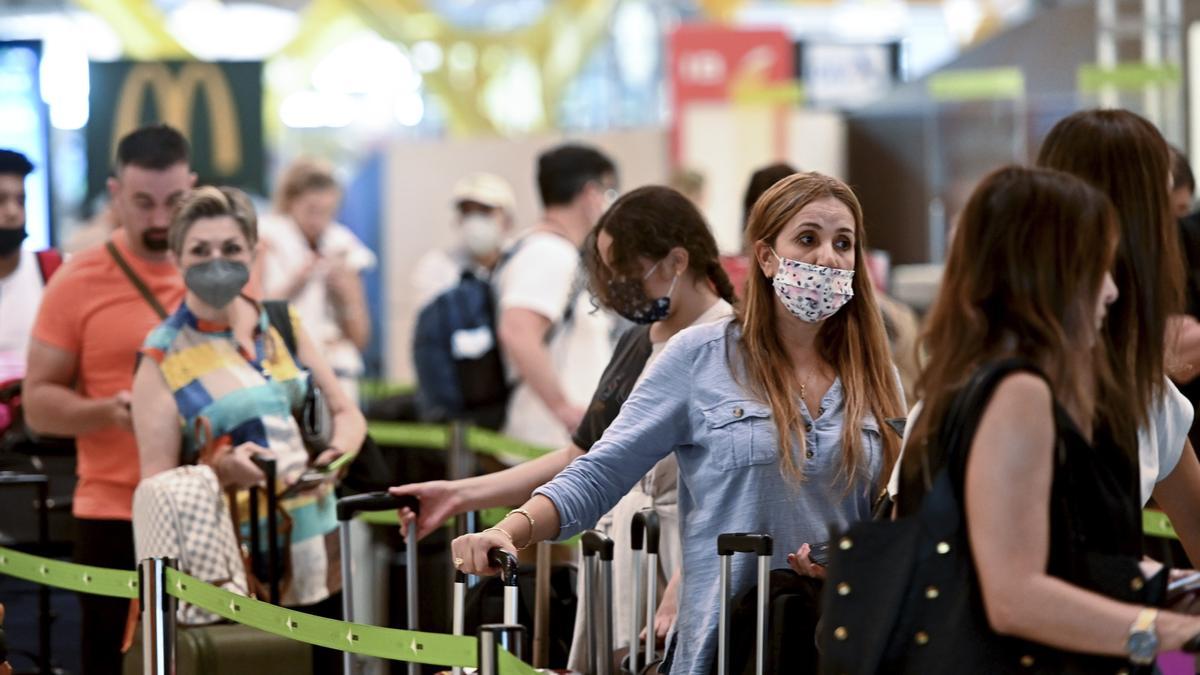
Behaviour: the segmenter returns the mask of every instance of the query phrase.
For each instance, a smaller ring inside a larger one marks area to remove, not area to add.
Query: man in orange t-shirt
[[[137,355],[146,335],[162,321],[161,312],[173,312],[184,298],[183,280],[168,256],[167,233],[173,206],[196,182],[189,167],[188,143],[179,132],[162,124],[139,129],[122,138],[118,146],[114,175],[107,184],[118,225],[109,242],[74,255],[48,284],[34,325],[24,389],[26,423],[44,435],[76,437],[79,479],[72,502],[76,525],[75,560],[82,564],[130,570],[136,565],[131,520],[132,496],[140,477],[138,451],[131,428],[130,396]],[[82,594],[82,673],[121,673],[121,649],[129,601]]]

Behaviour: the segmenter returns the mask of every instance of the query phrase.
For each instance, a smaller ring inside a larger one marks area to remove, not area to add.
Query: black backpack
[[[492,284],[466,269],[457,285],[443,292],[421,309],[417,318],[412,350],[418,382],[418,403],[422,420],[436,423],[459,420],[496,431],[503,427],[509,399],[515,384],[508,381],[497,332],[498,319],[496,290]],[[549,343],[558,328],[572,321],[574,303],[583,289],[577,278],[561,318],[547,333],[545,340]],[[522,244],[518,241],[504,253],[491,277],[497,280],[503,267],[516,253]]]

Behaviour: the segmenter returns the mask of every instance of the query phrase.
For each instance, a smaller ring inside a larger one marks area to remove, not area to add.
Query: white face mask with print
[[[773,278],[774,290],[785,307],[796,317],[807,322],[816,323],[823,321],[834,315],[854,296],[853,287],[854,271],[826,267],[781,257],[772,249],[780,264]]]

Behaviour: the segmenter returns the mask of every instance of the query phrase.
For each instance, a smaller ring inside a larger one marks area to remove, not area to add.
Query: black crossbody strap
[[[269,322],[279,333],[291,355],[298,361],[298,347],[289,312],[289,305],[288,301],[268,300],[261,303],[268,316]]]
[[[169,315],[145,283],[137,274],[121,254],[113,242],[106,242],[106,249],[122,271],[148,304],[155,312],[159,318],[165,320]]]

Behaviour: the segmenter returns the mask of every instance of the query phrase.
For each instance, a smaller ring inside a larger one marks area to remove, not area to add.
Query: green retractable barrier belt
[[[39,557],[0,547],[0,573],[49,586],[91,594],[122,598],[137,598],[139,594],[137,573],[82,565]]]
[[[434,449],[444,449],[448,446],[450,433],[447,426],[436,425],[374,421],[368,423],[368,430],[372,438],[379,444]],[[495,432],[478,428],[469,428],[467,435],[467,446],[473,452],[495,456],[508,456],[525,460],[539,458],[551,450],[512,439]]]
[[[238,595],[203,582],[169,567],[166,571],[166,591],[172,596],[235,622],[297,641],[368,656],[447,667],[474,667],[476,663],[477,639],[473,637],[393,629],[352,623],[319,617]],[[84,593],[132,599],[139,597],[138,573],[87,566],[39,557],[0,546],[0,573],[40,584]],[[537,671],[502,649],[500,663],[501,675],[533,675]]]
[[[238,595],[202,582],[179,571],[167,569],[167,592],[177,598],[236,622],[291,639],[329,648],[370,656],[435,665],[456,666],[474,666],[476,657],[476,638],[392,629],[344,622],[310,615]]]

